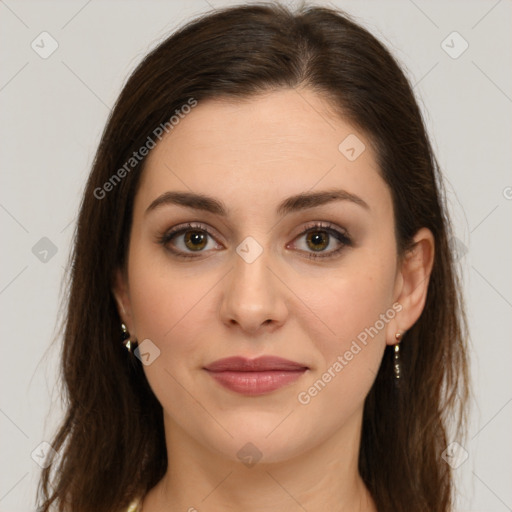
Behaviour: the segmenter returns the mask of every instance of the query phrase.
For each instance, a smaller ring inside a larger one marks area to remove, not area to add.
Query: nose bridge
[[[236,249],[236,255],[234,258],[234,271],[231,277],[232,281],[238,281],[239,284],[253,295],[268,286],[267,280],[268,268],[271,262],[269,260],[269,249],[262,246],[252,237],[247,237]]]
[[[247,236],[236,248],[230,280],[223,297],[222,314],[224,321],[231,323],[235,322],[248,331],[255,331],[262,325],[271,321],[279,324],[283,321],[286,314],[286,309],[278,279],[276,279],[269,267],[273,267],[270,249],[262,245],[253,236]]]
[[[234,256],[234,269],[231,277],[232,281],[232,289],[235,289],[241,298],[245,296],[259,302],[263,305],[263,301],[266,301],[272,293],[273,284],[269,282],[269,274],[271,274],[268,268],[271,264],[270,252],[268,248],[259,243],[254,237],[248,235],[236,248],[236,256]],[[268,297],[262,297],[262,292]]]

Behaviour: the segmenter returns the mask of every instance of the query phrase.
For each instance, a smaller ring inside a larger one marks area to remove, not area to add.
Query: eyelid
[[[304,235],[305,233],[315,229],[329,231],[333,231],[338,233],[344,236],[349,239],[352,239],[347,229],[343,227],[337,225],[332,222],[328,221],[310,221],[302,227],[300,232],[296,235],[294,239],[301,235]]]
[[[325,231],[342,245],[337,249],[326,252],[320,251],[316,253],[299,250],[299,252],[307,254],[306,258],[315,259],[326,259],[334,257],[346,247],[353,245],[353,240],[347,229],[341,227],[329,221],[309,221],[293,239],[290,243],[293,244],[297,238],[301,237],[314,230],[321,231]],[[157,242],[166,247],[171,239],[190,230],[202,231],[212,238],[218,243],[217,236],[212,228],[206,224],[199,222],[187,222],[173,227],[157,237]],[[187,252],[167,248],[170,252],[179,257],[185,259],[192,259],[200,257],[202,253],[206,253],[210,251],[198,251],[196,256],[193,251]],[[291,244],[287,244],[287,248]]]
[[[301,231],[301,232],[296,235],[291,243],[294,244],[297,239],[302,237],[310,232],[321,231],[327,232],[330,237],[336,239],[340,245],[338,248],[330,251],[325,251],[313,252],[299,250],[300,253],[304,253],[306,258],[316,260],[327,260],[335,258],[348,247],[352,247],[354,245],[353,240],[347,229],[341,227],[329,221],[312,221],[304,226]]]
[[[162,234],[157,236],[157,242],[165,246],[170,242],[172,238],[182,234],[190,230],[203,231],[217,242],[217,236],[213,229],[209,226],[205,224],[198,222],[187,222],[173,227],[167,230]],[[168,249],[175,254],[182,254],[181,251]],[[201,250],[197,253],[200,254]]]

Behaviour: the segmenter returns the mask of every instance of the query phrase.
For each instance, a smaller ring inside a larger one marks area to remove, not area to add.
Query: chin
[[[272,464],[287,461],[302,454],[315,444],[315,437],[313,433],[309,434],[300,426],[287,423],[288,419],[282,421],[287,415],[274,416],[272,420],[262,421],[260,412],[260,420],[256,419],[259,413],[255,413],[255,418],[245,418],[237,424],[222,423],[232,436],[224,435],[211,439],[211,430],[208,434],[209,439],[204,444],[209,447],[213,446],[229,460],[245,463],[249,467],[253,464]]]

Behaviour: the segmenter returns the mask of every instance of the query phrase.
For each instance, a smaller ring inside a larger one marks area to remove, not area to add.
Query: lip
[[[273,356],[264,356],[254,359],[248,359],[237,356],[218,360],[203,368],[222,386],[238,393],[246,395],[259,395],[269,393],[290,384],[298,379],[309,369],[306,365],[293,361]]]

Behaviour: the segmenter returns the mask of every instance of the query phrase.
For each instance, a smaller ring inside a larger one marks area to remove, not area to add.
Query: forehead
[[[223,197],[228,196],[239,201],[239,205],[272,200],[318,188],[342,187],[370,202],[391,200],[386,195],[387,186],[380,176],[374,153],[368,138],[348,122],[334,113],[327,102],[310,90],[285,89],[240,100],[217,99],[200,102],[186,114],[148,155],[140,186],[140,200],[146,205],[165,190],[186,190]]]

